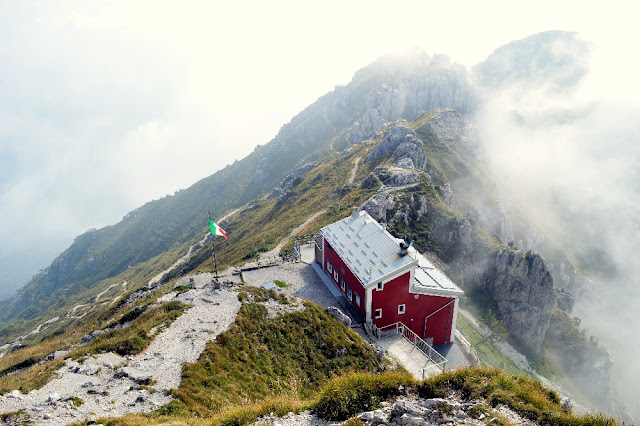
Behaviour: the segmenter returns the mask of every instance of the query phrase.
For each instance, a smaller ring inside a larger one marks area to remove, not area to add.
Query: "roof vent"
[[[408,249],[412,243],[408,236],[405,236],[401,242],[399,244],[400,249],[399,254],[400,256],[404,256],[408,253]]]
[[[352,218],[357,218],[359,215],[360,210],[359,207],[353,207],[351,215]]]

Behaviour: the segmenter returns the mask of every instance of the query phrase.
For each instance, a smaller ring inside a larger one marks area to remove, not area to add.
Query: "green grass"
[[[84,402],[84,400],[83,399],[76,396],[72,396],[74,397],[70,397],[63,400],[66,401],[70,401],[76,407],[77,407],[81,406]]]
[[[313,408],[320,417],[329,420],[346,420],[350,417],[361,412],[373,410],[379,408],[380,403],[398,394],[400,386],[406,387],[415,386],[416,382],[410,374],[398,372],[375,375],[364,373],[353,373],[334,379],[324,386]]]
[[[503,403],[523,417],[543,425],[613,425],[617,424],[615,420],[601,415],[576,415],[565,411],[561,405],[559,396],[553,391],[544,387],[540,382],[524,376],[516,375],[511,375],[497,369],[482,367],[484,368],[465,368],[445,373],[426,380],[418,386],[418,394],[424,398],[446,397],[452,393],[457,393],[465,400],[476,400],[483,399],[493,408]]]
[[[278,280],[274,280],[274,284],[279,287],[282,288],[283,288],[290,287],[288,286],[290,285],[285,282]]]
[[[267,311],[261,304],[244,303],[234,325],[226,332],[218,336],[216,342],[209,344],[197,363],[185,366],[181,386],[173,393],[185,407],[202,415],[211,415],[223,408],[248,402],[255,403],[267,397],[279,396],[308,399],[329,377],[350,371],[378,371],[381,367],[372,349],[363,343],[357,335],[329,316],[319,306],[309,303],[304,311],[292,313],[273,320],[266,320]]]
[[[197,419],[217,419],[214,423],[239,424],[272,411],[277,412],[308,408],[320,390],[331,378],[354,372],[382,372],[387,365],[377,360],[373,348],[365,343],[356,333],[325,313],[323,309],[308,301],[305,309],[271,319],[267,318],[267,309],[259,303],[272,298],[282,303],[284,296],[275,292],[249,287],[238,295],[243,303],[234,323],[230,328],[208,344],[197,362],[184,365],[181,385],[171,393],[176,399],[154,414],[146,416],[146,421],[162,423],[176,418],[191,422]],[[121,421],[130,421],[135,423],[132,417],[125,417]]]
[[[531,374],[520,369],[516,364],[503,354],[493,342],[489,339],[485,339],[483,335],[463,316],[459,315],[457,321],[457,326],[460,331],[471,344],[475,350],[481,363],[488,366],[498,368],[512,374],[524,374],[529,375]]]
[[[74,358],[97,353],[114,352],[122,356],[136,354],[141,352],[145,349],[155,336],[150,334],[150,330],[154,327],[164,324],[168,325],[176,319],[186,310],[188,306],[179,302],[168,302],[154,308],[146,310],[142,309],[132,310],[122,318],[127,319],[135,317],[127,327],[112,330],[100,335],[88,343],[73,351],[70,356]],[[140,310],[144,313],[139,314]],[[132,315],[131,312],[137,312]]]
[[[356,146],[346,154],[334,154],[309,172],[298,185],[290,190],[289,200],[283,204],[278,204],[276,199],[258,199],[234,215],[225,228],[230,239],[216,241],[216,251],[219,270],[230,265],[239,266],[260,253],[274,248],[281,239],[286,236],[315,212],[327,209],[326,213],[320,216],[305,229],[301,230],[299,236],[315,232],[321,227],[347,216],[350,212],[352,207],[360,204],[375,192],[374,188],[361,189],[344,187],[344,183],[350,174],[354,158],[366,154],[370,145]],[[211,247],[207,246],[197,251],[192,260],[179,268],[184,273],[192,270],[207,271],[213,270],[213,262],[211,258]],[[372,165],[361,161],[356,178],[356,182],[364,178],[371,170]],[[294,241],[290,241],[284,250],[290,249]],[[172,276],[178,276],[175,271]]]

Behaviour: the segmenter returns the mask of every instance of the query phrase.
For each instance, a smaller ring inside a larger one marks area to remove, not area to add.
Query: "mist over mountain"
[[[454,65],[444,56],[432,57],[418,50],[407,56],[386,57],[357,72],[350,83],[325,95],[297,115],[279,131],[276,137],[266,145],[257,147],[253,153],[183,191],[146,204],[127,215],[116,225],[90,231],[77,237],[72,245],[53,261],[51,265],[21,290],[1,317],[5,320],[34,318],[45,303],[49,307],[62,307],[68,298],[88,289],[97,281],[117,275],[130,267],[190,241],[201,233],[207,207],[215,217],[246,203],[272,188],[302,160],[310,160],[333,150],[339,150],[371,137],[387,123],[403,119],[413,119],[430,109],[438,107],[459,108],[463,113],[472,111],[475,104],[472,90],[467,82],[465,68]]]
[[[634,313],[640,304],[639,282],[640,264],[633,258],[640,248],[640,226],[638,164],[640,156],[640,108],[620,102],[595,89],[597,75],[589,68],[591,47],[576,34],[552,32],[534,36],[498,48],[487,60],[475,68],[476,76],[487,87],[477,121],[492,172],[498,177],[502,188],[547,236],[526,247],[541,251],[552,262],[556,287],[567,289],[577,297],[575,313],[582,319],[582,325],[609,350],[613,360],[612,375],[614,387],[637,417],[639,410],[636,399],[640,369],[629,354],[636,353],[640,348],[634,336],[638,334]],[[551,240],[563,248],[564,256],[553,256],[542,247]]]
[[[114,225],[84,233],[47,268],[33,278],[3,310],[1,335],[6,342],[45,319],[42,314],[64,316],[75,303],[84,303],[112,283],[138,267],[151,275],[158,267],[153,263],[174,261],[205,234],[207,208],[217,218],[237,208],[241,212],[223,225],[236,241],[222,243],[220,252],[238,261],[274,247],[275,242],[258,232],[258,228],[300,224],[312,210],[298,211],[299,206],[328,209],[325,222],[340,216],[353,204],[364,203],[372,215],[398,233],[414,234],[418,248],[437,254],[471,295],[474,303],[493,307],[515,341],[536,356],[550,349],[549,334],[560,335],[557,315],[581,317],[584,362],[568,373],[578,388],[582,376],[591,398],[603,400],[603,409],[611,409],[610,384],[635,416],[634,397],[640,372],[624,354],[636,352],[634,310],[640,303],[638,264],[633,257],[640,247],[638,196],[639,127],[637,109],[592,97],[590,90],[589,45],[574,33],[555,31],[536,35],[502,46],[470,71],[441,55],[431,56],[418,49],[387,56],[356,72],[351,82],[319,98],[282,127],[275,138],[246,157],[181,191],[139,207]],[[362,181],[346,183],[334,173],[349,170],[356,157],[370,172]],[[207,262],[209,247],[200,247],[191,260],[173,272],[176,277]],[[419,184],[415,189],[371,196],[376,185],[399,186]],[[609,384],[609,367],[615,379]]]

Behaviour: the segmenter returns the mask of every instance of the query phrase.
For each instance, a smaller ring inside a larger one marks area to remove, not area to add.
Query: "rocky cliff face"
[[[468,81],[466,71],[463,67],[452,63],[446,56],[440,55],[430,56],[421,51],[417,51],[409,58],[382,58],[370,66],[354,74],[354,81],[361,80],[362,84],[358,87],[347,87],[347,93],[352,96],[368,87],[366,96],[358,95],[359,101],[366,109],[359,115],[349,133],[348,139],[352,144],[369,138],[386,123],[397,121],[401,119],[415,120],[429,110],[440,108],[453,108],[463,114],[471,113],[475,109],[477,102],[475,93]]]
[[[495,260],[495,266],[486,274],[483,285],[491,294],[496,304],[499,318],[503,320],[510,335],[531,352],[538,353],[546,334],[556,302],[557,295],[553,287],[553,281],[550,271],[541,256],[531,252],[523,253],[523,251],[506,248],[499,251]]]

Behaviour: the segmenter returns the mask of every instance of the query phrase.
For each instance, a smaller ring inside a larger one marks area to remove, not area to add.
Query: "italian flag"
[[[210,229],[211,234],[223,236],[226,240],[227,238],[226,231],[225,231],[210,219],[209,221]]]

